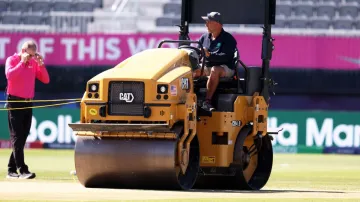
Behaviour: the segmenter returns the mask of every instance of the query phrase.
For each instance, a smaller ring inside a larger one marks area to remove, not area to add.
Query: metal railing
[[[51,32],[56,33],[86,33],[88,32],[87,27],[88,27],[88,23],[92,22],[94,18],[94,12],[51,12],[49,13],[51,20],[50,18],[51,24]]]
[[[28,25],[20,24],[22,25],[16,24],[0,24],[0,32],[3,33],[47,33],[51,32],[51,27],[48,25]]]
[[[112,11],[117,13],[119,12],[123,12],[125,7],[128,5],[129,0],[115,0],[115,1],[112,6],[111,9]]]

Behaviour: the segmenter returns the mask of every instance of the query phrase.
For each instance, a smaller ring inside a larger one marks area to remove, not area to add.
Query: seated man
[[[204,72],[206,76],[210,76],[207,82],[207,91],[206,100],[203,104],[202,108],[206,110],[211,111],[215,110],[211,103],[211,100],[219,82],[220,77],[232,77],[235,71],[233,66],[233,59],[237,43],[234,37],[228,32],[224,31],[222,21],[221,14],[217,12],[212,12],[202,17],[206,22],[206,26],[208,30],[208,33],[203,34],[199,40],[203,47],[205,52],[205,57],[204,55],[205,63]],[[192,76],[197,77],[201,75],[201,69],[197,69]]]

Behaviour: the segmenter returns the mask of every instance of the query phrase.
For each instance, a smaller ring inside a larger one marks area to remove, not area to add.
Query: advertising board
[[[23,42],[27,40],[33,40],[37,43],[39,52],[45,57],[45,64],[65,67],[70,66],[101,66],[108,65],[113,67],[125,59],[145,49],[157,48],[160,41],[167,39],[178,39],[178,33],[166,33],[116,34],[102,34],[89,35],[67,34],[39,34],[4,33],[0,35],[0,63],[5,64],[6,58],[19,50]],[[360,47],[360,38],[356,37],[324,36],[300,36],[274,35],[275,40],[274,43],[275,47],[271,62],[272,68],[277,68],[338,69],[347,70],[359,69],[360,65],[360,49],[355,47]],[[233,34],[236,40],[240,55],[242,61],[249,66],[257,66],[261,65],[261,52],[262,32],[259,28],[259,34]],[[192,40],[198,40],[201,34],[198,33],[189,35]],[[164,47],[176,47],[178,44],[164,44]]]
[[[290,111],[274,110],[269,112],[268,125],[268,131],[278,131],[282,129],[278,135],[273,135],[274,139],[272,142],[275,152],[284,153],[320,153],[324,152],[329,153],[336,152],[359,153],[360,149],[360,112],[310,111]],[[71,123],[75,123],[79,122],[79,109],[63,109],[49,108],[47,109],[34,109],[31,129],[27,141],[29,143],[41,142],[45,147],[56,148],[72,148],[76,140],[76,135],[67,124]],[[0,112],[0,140],[8,140],[9,136],[7,122],[6,111]]]

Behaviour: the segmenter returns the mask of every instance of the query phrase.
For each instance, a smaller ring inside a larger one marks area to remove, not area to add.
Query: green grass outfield
[[[278,154],[274,153],[274,164],[271,177],[264,189],[265,195],[267,190],[274,190],[271,192],[280,192],[287,190],[302,193],[298,190],[322,190],[330,192],[328,193],[339,191],[353,191],[360,192],[360,156],[356,155],[342,155],[300,154]],[[37,177],[30,182],[57,182],[78,183],[76,177],[70,175],[70,171],[74,169],[74,152],[71,150],[49,150],[27,149],[25,152],[25,160],[31,171],[36,173]],[[153,200],[156,201],[165,201],[178,202],[181,201],[190,202],[200,201],[198,202],[221,201],[227,202],[244,201],[266,201],[270,202],[281,201],[338,201],[360,201],[360,199],[333,198],[318,198],[302,198],[296,199],[289,198],[285,199],[273,198],[269,199],[265,198],[224,199],[185,199],[163,200]],[[0,164],[2,168],[0,170],[0,182],[9,181],[5,179],[10,150],[6,149],[0,149]],[[0,188],[0,202],[1,200],[1,186]],[[27,201],[33,201],[30,197]],[[104,200],[108,202],[114,200]],[[75,201],[83,201],[78,199]]]

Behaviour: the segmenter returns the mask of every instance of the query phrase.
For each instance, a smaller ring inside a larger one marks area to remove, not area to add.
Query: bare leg
[[[200,77],[201,73],[201,69],[197,69],[193,71],[193,78]],[[206,69],[204,69],[204,71],[202,75],[203,76],[207,76],[206,71]]]
[[[212,97],[215,92],[219,82],[220,77],[224,77],[226,74],[224,68],[219,66],[214,66],[211,70],[209,78],[207,82],[207,90],[206,99],[204,103],[202,108],[206,110],[212,111],[216,109],[212,106],[211,101]]]
[[[211,69],[210,78],[208,79],[207,86],[207,92],[206,99],[210,101],[214,93],[215,92],[219,82],[220,77],[224,77],[226,73],[225,72],[224,68],[220,66],[215,66]]]

